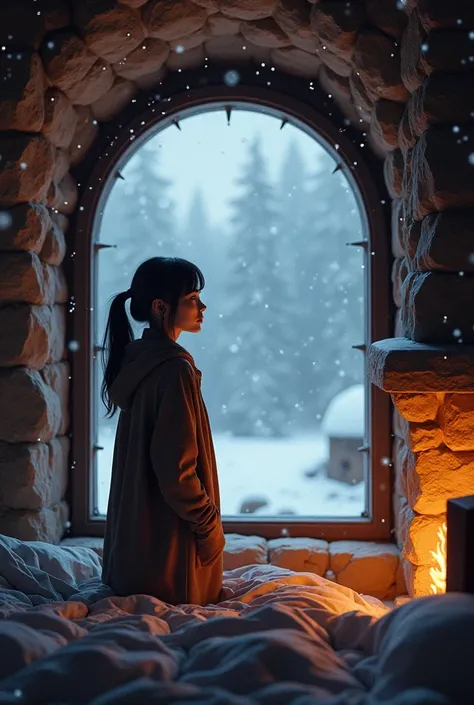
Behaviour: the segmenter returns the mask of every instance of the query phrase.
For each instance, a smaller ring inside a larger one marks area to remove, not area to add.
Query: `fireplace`
[[[390,395],[394,406],[392,464],[394,521],[395,537],[400,550],[407,592],[413,597],[442,593],[447,589],[474,592],[474,579],[466,556],[473,556],[474,484],[474,376],[473,371],[474,345],[426,344],[400,337],[376,342],[368,348],[368,370],[371,381]],[[375,471],[381,459],[373,458]]]

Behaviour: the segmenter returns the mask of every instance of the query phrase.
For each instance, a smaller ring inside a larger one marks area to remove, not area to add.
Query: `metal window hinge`
[[[369,452],[370,448],[371,447],[367,444],[365,444],[357,448],[357,451],[360,452]]]
[[[359,240],[361,241],[348,242],[347,241],[346,246],[350,246],[366,248],[368,247],[369,241],[367,240]]]
[[[104,449],[104,447],[97,444],[94,444],[93,449],[95,451],[105,450]]]
[[[97,250],[105,249],[110,248],[117,248],[117,245],[113,245],[102,243],[94,243],[94,249]]]
[[[287,118],[283,118],[281,123],[280,130],[282,130],[287,123],[288,125],[289,120]]]
[[[119,170],[117,170],[114,175],[116,179],[120,179],[125,180],[125,178]]]
[[[367,347],[366,344],[360,344],[356,345],[352,345],[351,348],[354,349],[360,350],[365,352]]]
[[[101,345],[94,345],[93,348],[94,353],[96,353],[101,352],[105,350],[105,347]]]
[[[231,122],[232,106],[225,106],[225,111],[227,119],[227,124],[229,127]]]

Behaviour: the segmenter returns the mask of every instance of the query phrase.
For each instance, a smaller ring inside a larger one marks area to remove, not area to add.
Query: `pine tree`
[[[255,137],[241,177],[236,181],[241,193],[232,201],[233,215],[232,220],[233,240],[229,255],[232,262],[232,269],[226,291],[228,306],[226,318],[227,329],[233,331],[226,347],[230,356],[225,391],[229,427],[235,435],[250,436],[282,436],[288,432],[294,396],[291,353],[293,346],[291,335],[291,310],[288,305],[288,286],[282,274],[281,264],[278,259],[278,214],[275,195],[269,180],[259,141]]]

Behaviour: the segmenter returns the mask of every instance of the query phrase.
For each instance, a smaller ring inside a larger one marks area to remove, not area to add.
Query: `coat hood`
[[[142,338],[132,341],[127,347],[123,363],[120,371],[113,383],[109,392],[110,400],[122,410],[130,409],[136,389],[145,377],[158,366],[167,360],[177,357],[184,357],[192,366],[200,377],[200,372],[196,368],[193,357],[179,344],[156,331],[147,327],[143,332]]]

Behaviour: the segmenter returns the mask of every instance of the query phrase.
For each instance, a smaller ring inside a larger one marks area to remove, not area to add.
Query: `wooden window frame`
[[[367,146],[362,149],[363,136],[349,124],[332,99],[306,80],[271,72],[271,88],[250,68],[239,69],[240,81],[236,87],[228,87],[223,80],[226,66],[172,74],[157,90],[162,95],[139,94],[115,121],[101,125],[101,133],[84,160],[74,172],[80,186],[80,199],[69,229],[73,240],[66,270],[72,296],[67,338],[78,342],[78,349],[70,355],[72,371],[71,418],[71,473],[69,499],[71,506],[71,534],[78,536],[104,536],[105,517],[93,517],[94,466],[97,449],[94,436],[96,431],[93,380],[93,357],[97,352],[93,332],[94,317],[91,310],[95,299],[95,253],[101,244],[93,240],[99,229],[97,216],[111,189],[121,161],[130,151],[132,134],[135,148],[164,125],[179,121],[180,114],[204,111],[219,104],[224,108],[236,103],[260,107],[306,128],[327,147],[335,151],[349,170],[366,224],[366,325],[365,340],[360,342],[361,352],[365,357],[369,343],[392,336],[393,312],[390,277],[391,255],[389,234],[390,222],[390,200],[384,185],[382,162]],[[391,464],[381,460],[391,457],[391,404],[389,395],[366,381],[366,421],[367,437],[362,452],[366,452],[369,469],[366,485],[369,510],[367,518],[243,517],[224,518],[224,531],[258,535],[268,538],[304,536],[329,540],[389,540],[392,532],[391,485]]]

